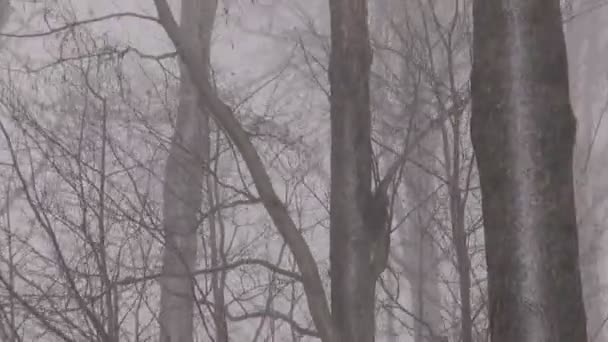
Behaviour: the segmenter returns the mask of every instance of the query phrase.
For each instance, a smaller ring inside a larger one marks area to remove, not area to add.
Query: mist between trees
[[[604,0],[375,0],[134,0],[115,2],[76,0],[0,0],[0,175],[0,341],[192,342],[196,341],[451,342],[607,341],[605,254],[607,145],[604,118],[607,108],[608,3]]]

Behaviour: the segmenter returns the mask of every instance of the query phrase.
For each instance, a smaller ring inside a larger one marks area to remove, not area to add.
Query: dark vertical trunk
[[[558,0],[475,0],[474,5],[474,59],[472,77],[472,115],[471,128],[472,140],[478,163],[482,193],[487,262],[491,338],[493,342],[587,341],[578,262],[577,232],[572,173],[572,157],[576,124],[569,100],[566,53]]]
[[[371,124],[369,79],[372,56],[369,40],[366,0],[330,0],[332,48],[329,67],[332,145],[331,150],[331,222],[330,243],[332,318],[342,341],[357,342],[374,342],[375,324],[375,287],[377,276],[373,266],[375,230],[384,228],[372,225],[372,214],[369,209],[372,203],[371,180]]]

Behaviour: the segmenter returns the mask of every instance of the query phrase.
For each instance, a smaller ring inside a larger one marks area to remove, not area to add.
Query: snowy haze
[[[0,119],[7,131],[0,144],[0,174],[7,180],[0,189],[2,210],[0,238],[0,330],[13,326],[24,341],[60,340],[8,290],[13,287],[34,305],[40,305],[46,318],[76,340],[83,340],[91,324],[78,307],[58,261],[55,241],[65,253],[68,267],[78,280],[76,286],[100,318],[108,311],[95,297],[102,295],[93,255],[99,231],[106,229],[108,272],[120,286],[119,306],[121,341],[156,341],[159,288],[153,275],[160,272],[162,243],[161,222],[163,170],[176,115],[179,74],[175,58],[150,59],[176,50],[159,23],[127,15],[79,26],[47,36],[17,37],[112,14],[133,13],[156,17],[153,0],[57,0],[39,1],[13,0],[10,21],[2,30],[0,61]],[[329,52],[329,16],[327,0],[227,0],[219,2],[212,42],[211,64],[218,93],[233,108],[253,139],[268,168],[276,190],[309,243],[329,294],[328,227],[330,142],[327,67]],[[414,275],[409,274],[424,253],[411,246],[416,231],[414,217],[428,220],[432,261],[425,264],[435,275],[432,321],[450,341],[457,341],[459,316],[458,276],[449,224],[442,139],[456,139],[463,147],[464,162],[472,162],[467,124],[462,137],[454,138],[451,131],[435,134],[425,142],[425,151],[402,176],[419,177],[427,182],[418,198],[406,181],[397,192],[391,262],[395,267],[383,275],[383,286],[378,286],[377,341],[414,341],[415,329]],[[583,276],[597,277],[594,285],[597,321],[608,316],[604,303],[607,280],[604,248],[608,201],[606,113],[608,107],[608,7],[600,0],[579,1],[572,8],[574,14],[565,25],[572,101],[579,128],[575,160],[579,225],[592,227],[581,233],[581,255],[594,250],[596,262]],[[304,330],[314,330],[301,285],[262,266],[249,264],[226,271],[225,292],[230,340],[297,341]],[[246,167],[229,141],[214,129],[211,135],[215,169],[222,198],[231,204],[222,212],[224,237],[221,242],[227,265],[244,259],[262,259],[296,273],[293,259],[260,203],[246,203],[246,192],[256,195]],[[407,138],[403,107],[414,97],[402,67],[399,38],[393,27],[403,19],[396,0],[370,1],[370,19],[375,56],[372,93],[376,149],[378,153],[382,172]],[[472,297],[478,341],[487,334],[485,271],[477,179],[473,175],[467,212],[472,273]],[[212,328],[210,275],[198,276],[200,306],[196,311],[196,341],[207,341]],[[464,90],[468,83],[470,31],[463,28],[453,76]],[[110,140],[105,173],[108,177],[105,217],[99,220],[98,208],[102,202],[98,185],[102,139]],[[209,267],[210,236],[206,222],[200,228],[199,269]],[[422,87],[418,110],[433,118],[437,107],[429,87]],[[105,51],[128,51],[124,56],[103,62],[98,57],[80,58]],[[105,96],[109,134],[102,133],[103,104],[88,86]],[[438,77],[446,78],[445,52],[435,51]],[[449,20],[456,1],[446,0],[438,21]],[[427,213],[418,215],[419,199],[428,197]],[[247,316],[248,312],[280,312],[264,318]],[[180,13],[180,0],[169,0],[175,16]],[[599,341],[607,341],[608,330],[600,323]],[[423,11],[412,4],[414,24]],[[284,316],[298,322],[300,330],[289,326]],[[14,192],[27,184],[29,196]]]

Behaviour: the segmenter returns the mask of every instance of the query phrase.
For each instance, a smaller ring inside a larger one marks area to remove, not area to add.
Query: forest
[[[410,342],[608,342],[607,280],[605,246],[608,214],[608,143],[604,117],[608,109],[608,0],[0,0],[0,342],[227,342],[231,341]]]

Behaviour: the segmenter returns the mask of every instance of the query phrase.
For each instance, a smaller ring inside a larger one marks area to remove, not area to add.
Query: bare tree
[[[26,340],[35,335],[46,340],[143,341],[158,337],[158,322],[162,340],[273,340],[372,341],[388,330],[394,341],[411,329],[417,342],[457,339],[468,341],[486,340],[487,309],[483,255],[477,179],[467,135],[470,54],[470,1],[379,0],[368,29],[367,1],[332,0],[329,13],[321,1],[233,1],[218,9],[217,1],[183,0],[180,27],[174,20],[166,0],[155,0],[159,17],[130,12],[98,14],[83,7],[70,11],[68,2],[25,4],[29,33],[1,33],[2,40],[29,39],[45,45],[52,55],[33,61],[18,60],[18,53],[2,54],[4,75],[0,81],[3,139],[9,160],[0,162],[0,170],[7,178],[17,176],[16,192],[7,193],[0,224],[3,251],[0,255],[0,338]],[[560,215],[527,215],[546,198],[568,199],[567,174],[552,170],[545,185],[539,171],[521,182],[508,177],[522,165],[520,156],[564,166],[568,161],[549,157],[552,145],[566,148],[568,140],[549,133],[569,125],[561,110],[553,110],[563,119],[544,122],[546,111],[513,106],[484,122],[477,114],[476,147],[485,181],[485,215],[488,222],[492,329],[511,323],[495,312],[521,314],[520,332],[529,328],[528,322],[554,322],[568,315],[552,301],[563,288],[577,289],[562,270],[571,266],[572,246],[559,236],[570,236],[567,202],[558,202]],[[512,59],[487,53],[488,61],[477,73],[488,86],[508,78],[505,88],[524,93],[530,79],[545,81],[536,51],[558,51],[539,39],[537,44],[525,39],[512,44],[507,31],[534,38],[549,31],[549,18],[534,14],[535,29],[517,31],[518,16],[546,0],[520,1],[511,22],[481,4],[493,22],[480,35]],[[137,41],[96,31],[109,19],[163,26],[178,52],[146,53]],[[209,54],[212,29],[216,31],[218,57],[231,48],[239,59],[251,58],[240,47],[267,43],[242,44],[254,34],[286,48],[269,53],[277,65],[252,61],[245,68],[260,70],[260,76],[242,75],[236,62],[220,60],[212,72]],[[545,145],[527,136],[528,146],[514,144],[505,133],[542,126]],[[518,71],[513,46],[524,46],[539,73]],[[514,99],[512,92],[489,92],[476,102],[492,109],[500,99]],[[393,256],[398,255],[384,273],[391,233],[407,238]],[[577,204],[595,209],[595,191],[577,191]],[[560,267],[551,285],[539,277],[517,278],[525,271],[539,270],[550,277]],[[509,191],[519,200],[532,193],[531,205],[489,196]],[[526,100],[541,110],[542,87],[534,87]],[[268,25],[247,28],[267,13],[274,13]],[[48,88],[60,101],[38,101]],[[510,229],[511,219],[521,226],[536,229]],[[331,127],[324,121],[329,107]],[[579,223],[588,216],[578,211]],[[527,79],[509,77],[525,74]]]
[[[407,274],[410,283],[413,314],[415,315],[414,322],[414,333],[415,341],[431,341],[442,333],[443,327],[441,313],[441,298],[439,288],[439,258],[437,247],[436,233],[433,227],[435,222],[434,218],[437,204],[436,187],[433,177],[424,171],[434,169],[433,158],[428,148],[437,143],[437,137],[433,136],[423,144],[415,149],[412,157],[420,167],[411,164],[404,170],[408,177],[405,181],[406,190],[409,195],[408,199],[417,207],[413,215],[411,228],[407,233],[407,241],[402,242],[403,255],[412,257],[401,257],[402,268],[411,270]],[[413,128],[425,126],[419,122],[427,121],[419,117]]]
[[[209,119],[206,106],[199,97],[197,89],[190,79],[188,70],[182,61],[180,65],[181,80],[177,121],[165,170],[163,197],[163,219],[165,246],[163,257],[163,275],[161,279],[160,330],[160,342],[193,342],[194,279],[192,273],[196,264],[198,241],[199,215],[203,201],[204,168],[209,166]],[[185,42],[198,51],[202,58],[197,66],[203,78],[208,81],[210,77],[209,63],[211,38],[217,4],[217,0],[200,1],[183,0],[181,6],[181,28]]]
[[[473,7],[474,29],[471,133],[480,175],[488,270],[489,314],[492,341],[587,341],[578,259],[578,247],[572,164],[576,122],[570,105],[566,54],[559,0],[525,0],[492,2],[476,0]]]
[[[273,222],[292,252],[302,276],[303,285],[311,315],[322,341],[339,341],[333,326],[329,308],[318,268],[309,247],[290,216],[284,203],[280,200],[275,191],[268,173],[257,151],[231,108],[218,98],[205,74],[198,67],[198,63],[201,59],[199,51],[188,43],[187,38],[175,22],[170,8],[165,0],[155,0],[160,22],[177,48],[199,93],[201,99],[209,110],[214,119],[236,145],[248,168],[260,197],[261,201],[271,217]]]
[[[369,79],[372,56],[368,28],[367,0],[331,0],[330,5],[331,27],[331,51],[329,64],[331,135],[332,139],[331,156],[331,202],[330,247],[332,310],[333,321],[342,341],[375,341],[375,291],[377,279],[386,266],[390,238],[387,190],[380,187],[373,194],[371,189],[372,179],[371,119]]]
[[[386,42],[376,43],[375,47],[381,53],[397,56],[400,62],[399,83],[393,90],[402,101],[399,116],[400,122],[387,116],[388,125],[378,139],[390,141],[396,126],[402,126],[405,137],[415,137],[436,117],[450,118],[440,128],[440,138],[429,136],[421,142],[413,143],[413,150],[404,169],[402,178],[403,188],[410,210],[404,210],[398,205],[394,208],[396,215],[405,217],[396,221],[408,220],[407,231],[397,233],[408,237],[403,244],[404,251],[399,262],[410,284],[413,312],[414,337],[421,341],[434,340],[444,334],[461,335],[462,341],[471,341],[476,326],[475,319],[483,308],[482,304],[474,308],[475,294],[471,278],[475,276],[473,267],[476,257],[474,240],[481,236],[476,212],[468,202],[475,190],[476,175],[468,135],[462,130],[468,121],[468,88],[470,18],[467,13],[470,6],[469,1],[449,1],[439,2],[418,0],[396,4],[387,20],[397,43]],[[447,279],[442,290],[446,295],[440,296],[439,279],[449,277],[446,266],[454,267],[458,281],[454,287],[452,279]],[[454,323],[442,323],[442,312],[454,312]],[[390,76],[395,77],[389,72],[389,77],[379,82],[390,83]],[[455,304],[452,310],[448,309],[451,300]],[[385,60],[391,60],[387,57],[378,62],[388,64]],[[380,89],[383,94],[392,90]],[[448,326],[460,327],[452,331]],[[382,106],[383,111],[391,112]]]

